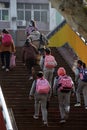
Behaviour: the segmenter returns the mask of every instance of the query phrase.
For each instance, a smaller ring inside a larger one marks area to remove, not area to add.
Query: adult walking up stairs
[[[7,72],[0,70],[0,82],[5,99],[8,109],[11,110],[14,116],[16,126],[18,126],[13,130],[32,130],[36,129],[41,130],[39,129],[44,130],[44,127],[42,126],[41,111],[40,114],[40,119],[37,120],[33,119],[34,107],[34,103],[33,99],[31,102],[29,99],[29,91],[31,87],[32,81],[29,81],[28,78],[29,78],[28,75],[26,68],[22,63],[21,59],[20,57],[21,55],[20,50],[22,49],[17,47],[17,52],[16,67],[11,71]],[[49,127],[45,128],[45,129],[49,130],[51,129],[55,130],[60,129],[58,130],[69,129],[77,129],[82,130],[86,128],[87,128],[87,110],[84,109],[83,104],[81,107],[77,108],[74,107],[75,101],[75,97],[71,97],[71,108],[69,120],[64,124],[62,125],[59,123],[60,119],[59,109],[58,108],[57,97],[52,97],[48,111],[48,119]],[[52,52],[58,62],[58,66],[56,67],[63,66],[67,70],[68,74],[72,76],[73,80],[74,79],[74,75],[70,67],[69,66],[60,54],[56,48],[52,48]],[[36,71],[39,70],[39,66],[37,64],[36,69]]]

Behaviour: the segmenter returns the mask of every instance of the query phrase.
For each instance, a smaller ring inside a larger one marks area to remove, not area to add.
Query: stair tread
[[[34,107],[34,101],[35,100],[31,101],[28,99],[29,93],[29,91],[31,87],[32,81],[29,81],[28,79],[29,77],[25,66],[23,65],[21,60],[19,59],[17,59],[16,64],[17,62],[16,67],[7,74],[7,73],[1,70],[0,71],[0,81],[2,89],[8,108],[12,108],[14,116],[18,129],[19,130],[33,130],[34,128],[43,129],[45,128],[41,127],[42,122],[41,119],[41,112],[40,115],[40,120],[37,121],[33,119]],[[86,127],[87,117],[87,109],[86,111],[82,103],[82,106],[78,108],[76,108],[74,107],[75,101],[75,97],[73,98],[71,98],[71,108],[69,120],[67,122],[64,126],[66,128],[79,128],[79,130]],[[60,119],[60,115],[59,113],[57,97],[56,98],[52,98],[52,99],[50,102],[50,107],[48,110],[48,118],[49,126],[47,129],[53,128],[55,130],[58,128],[62,130],[63,129],[59,123]],[[52,48],[52,52],[56,59],[58,63],[58,67],[57,65],[56,69],[61,66],[64,66],[70,76],[72,76],[74,80],[74,75],[71,69],[68,65],[67,63],[60,54],[56,48]],[[39,66],[36,66],[36,72],[39,68]]]

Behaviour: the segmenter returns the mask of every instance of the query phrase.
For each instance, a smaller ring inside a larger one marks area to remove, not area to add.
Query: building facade
[[[30,19],[35,20],[37,25],[40,30],[49,31],[53,29],[56,25],[57,24],[56,21],[56,13],[58,17],[60,15],[56,12],[58,11],[53,11],[56,9],[51,8],[51,3],[47,0],[42,1],[44,0],[0,0],[0,29],[4,28],[2,27],[15,30],[16,29],[20,29],[20,28],[22,29],[26,27],[27,26],[28,26]],[[59,22],[61,19],[60,17]]]
[[[55,26],[59,24],[62,19],[61,15],[53,8],[51,6],[51,2],[50,4],[49,0],[0,0],[0,30],[3,30],[1,29],[6,28],[13,31],[13,35],[15,40],[17,40],[17,36],[21,38],[23,38],[23,39],[20,40],[23,41],[24,41],[23,35],[25,38],[25,29],[27,25],[28,27],[29,22],[31,19],[36,21],[36,24],[40,31],[47,33],[52,30]],[[19,41],[18,43],[20,43]]]
[[[11,28],[15,25],[16,26],[15,29],[20,29],[20,28],[22,29],[26,27],[29,23],[30,20],[33,19],[35,20],[37,25],[40,30],[44,30],[47,31],[51,28],[49,27],[50,17],[50,11],[49,13],[50,8],[50,4],[48,0],[43,0],[45,1],[41,0],[0,0],[0,28],[6,28],[13,29]],[[12,23],[12,27],[11,25]]]

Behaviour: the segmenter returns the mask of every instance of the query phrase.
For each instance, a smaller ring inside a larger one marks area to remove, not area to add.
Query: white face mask
[[[32,26],[32,23],[30,21],[29,26]]]

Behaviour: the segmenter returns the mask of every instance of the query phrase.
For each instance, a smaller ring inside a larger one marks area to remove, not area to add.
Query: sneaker
[[[5,69],[5,66],[2,66],[2,69]]]
[[[48,122],[44,121],[44,125],[47,125],[47,123]]]
[[[73,106],[78,107],[82,105],[79,103],[77,103]]]
[[[38,119],[39,118],[38,115],[33,115],[34,120],[35,119]]]
[[[65,123],[66,121],[67,120],[64,119],[60,120],[60,123]]]
[[[29,80],[32,80],[33,78],[33,76],[30,76]]]
[[[45,121],[44,120],[42,127],[48,127],[48,123]]]
[[[85,106],[86,111],[87,110],[87,106]]]
[[[9,72],[9,70],[10,69],[6,68],[6,72]]]

